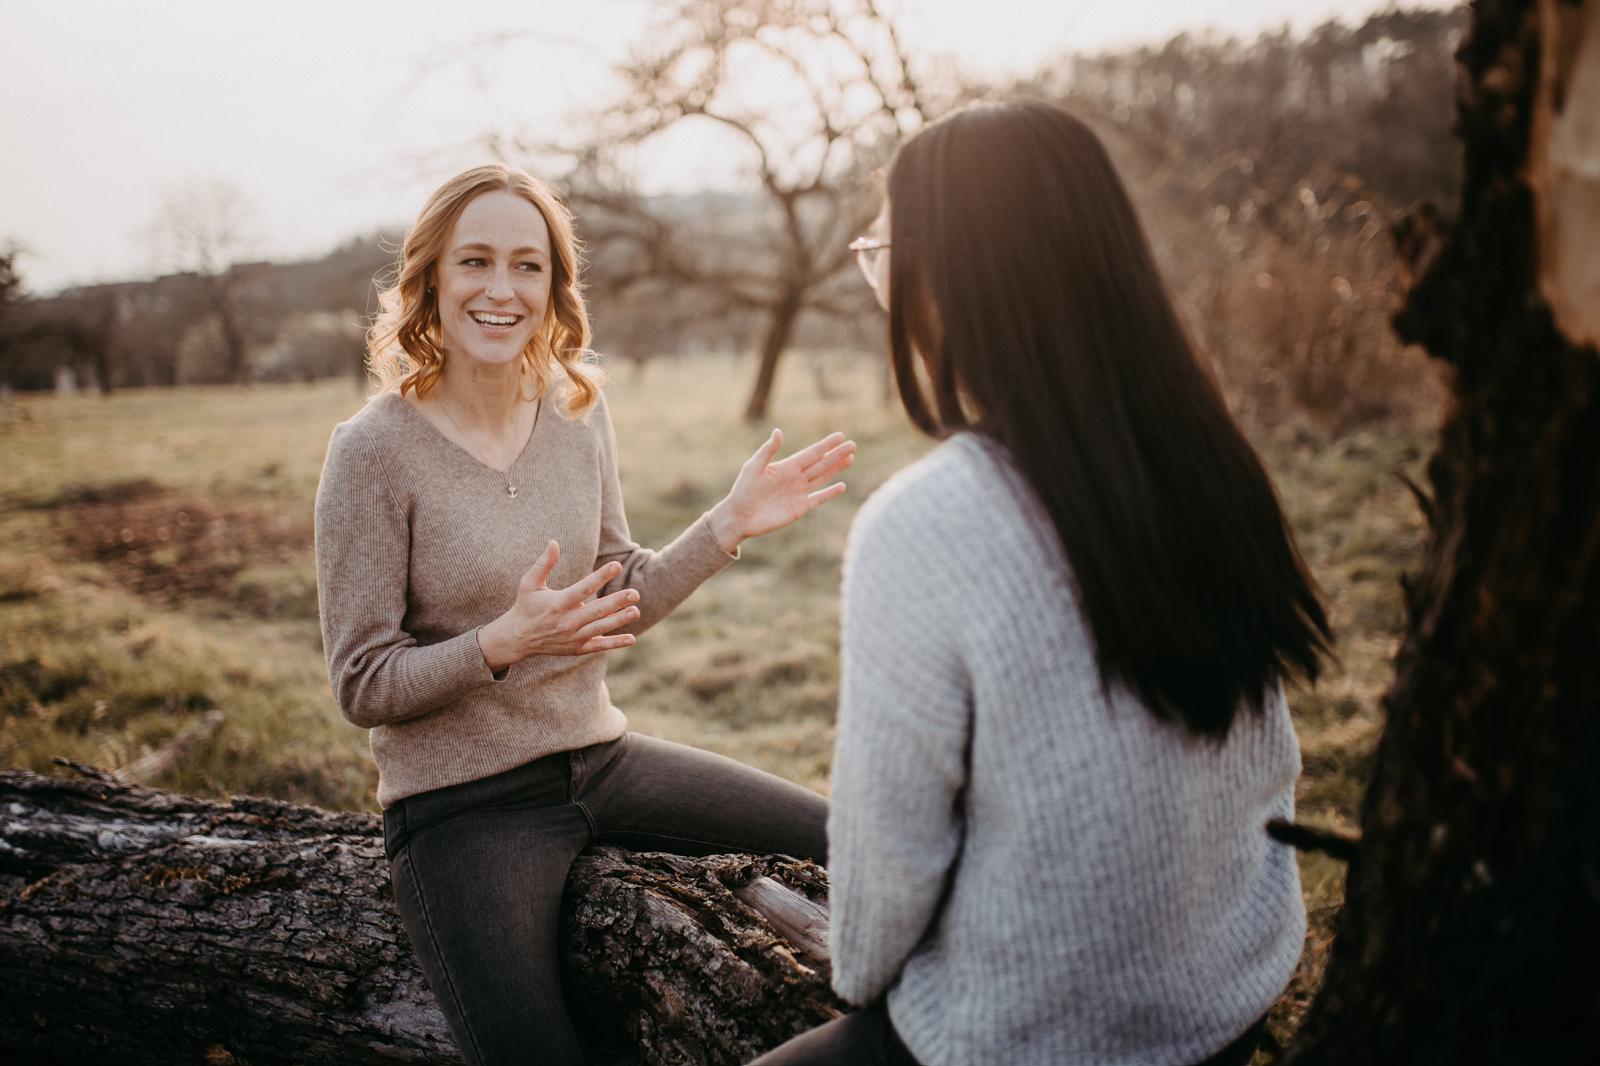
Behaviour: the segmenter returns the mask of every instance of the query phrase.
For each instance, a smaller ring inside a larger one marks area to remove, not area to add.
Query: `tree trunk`
[[[1600,1062],[1600,745],[1600,361],[1540,293],[1580,291],[1579,313],[1600,307],[1600,290],[1571,272],[1594,267],[1593,239],[1576,255],[1552,256],[1550,243],[1600,219],[1600,143],[1588,144],[1588,211],[1550,200],[1548,132],[1583,115],[1591,142],[1600,142],[1600,1],[1478,0],[1459,59],[1464,70],[1458,122],[1467,157],[1459,222],[1448,224],[1422,209],[1399,227],[1402,256],[1413,279],[1395,327],[1454,368],[1454,404],[1429,469],[1431,538],[1421,570],[1407,585],[1408,627],[1385,704],[1388,718],[1362,811],[1363,843],[1349,869],[1347,895],[1323,988],[1290,1051],[1292,1063]]]
[[[94,371],[99,392],[102,397],[109,397],[114,389],[113,378],[116,372],[116,346],[118,342],[117,322],[120,316],[118,297],[109,294],[104,296],[93,326],[93,344],[89,353]]]
[[[756,422],[766,418],[779,360],[787,348],[802,307],[804,291],[792,290],[785,293],[781,301],[771,309],[761,349],[758,375],[744,414],[745,422]]]
[[[214,310],[217,316],[222,343],[224,360],[223,377],[226,382],[232,384],[248,384],[250,370],[248,345],[239,321],[239,315],[232,281],[223,274],[209,279]]]
[[[105,774],[72,781],[9,770],[0,781],[0,1060],[35,1062],[219,1063],[394,1062],[442,1063],[460,1061],[392,904],[378,818],[242,797],[223,804],[131,786]],[[734,855],[697,859],[600,849],[581,858],[568,881],[564,933],[570,999],[587,1007],[580,1024],[595,1062],[738,1063],[838,1013],[815,924],[825,916],[826,874],[808,862]]]

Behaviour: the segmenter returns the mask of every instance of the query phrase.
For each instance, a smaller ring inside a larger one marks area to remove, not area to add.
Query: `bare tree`
[[[35,387],[52,377],[55,369],[65,365],[90,376],[101,395],[110,395],[114,382],[120,305],[110,286],[91,286],[68,290],[46,301],[28,297],[16,262],[25,251],[14,243],[0,253],[0,370],[5,372],[8,385],[14,380]]]
[[[0,370],[12,360],[14,351],[22,345],[18,311],[24,299],[24,286],[16,263],[22,252],[15,244],[9,244],[0,255]]]
[[[225,381],[245,383],[250,373],[248,344],[243,321],[239,278],[233,267],[246,255],[253,244],[248,230],[250,211],[242,191],[224,180],[193,183],[168,195],[149,230],[158,259],[170,269],[194,273],[203,280],[221,344]]]
[[[581,124],[588,132],[576,146],[516,145],[521,151],[561,151],[573,164],[566,183],[595,256],[596,291],[610,295],[649,285],[692,294],[705,304],[702,313],[754,317],[760,321],[759,368],[745,411],[748,421],[765,417],[778,365],[804,312],[853,317],[869,310],[864,293],[842,283],[851,258],[845,246],[870,220],[874,199],[869,176],[898,141],[933,115],[942,104],[917,77],[899,31],[874,0],[672,0],[647,44],[616,70],[624,89],[604,112]],[[629,159],[669,132],[691,124],[723,131],[746,158],[753,196],[644,197],[628,174]]]
[[[9,323],[15,305],[22,299],[23,289],[20,273],[17,268],[16,261],[20,253],[16,246],[8,246],[0,255],[0,330]]]
[[[63,344],[79,367],[91,371],[95,387],[102,396],[109,396],[113,389],[116,372],[120,302],[115,291],[108,286],[89,287],[66,294],[58,302],[58,317],[43,321],[41,327],[45,334]],[[65,316],[59,316],[59,310],[66,310]]]

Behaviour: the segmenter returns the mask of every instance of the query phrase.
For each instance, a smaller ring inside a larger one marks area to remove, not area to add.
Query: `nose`
[[[496,270],[491,278],[486,281],[485,285],[484,296],[486,300],[495,301],[509,298],[511,290],[509,283],[502,275],[501,270]]]

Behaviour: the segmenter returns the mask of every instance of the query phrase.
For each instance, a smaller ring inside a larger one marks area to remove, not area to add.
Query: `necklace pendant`
[[[506,492],[509,497],[516,497],[518,494],[518,490],[516,486],[508,483],[506,487]]]

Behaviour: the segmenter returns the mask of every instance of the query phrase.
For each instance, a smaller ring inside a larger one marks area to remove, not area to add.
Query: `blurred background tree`
[[[23,249],[12,244],[0,258],[0,375],[0,384],[24,388],[76,388],[83,383],[97,388],[103,396],[111,391],[115,360],[114,328],[117,309],[113,295],[102,292],[72,292],[45,302],[28,298],[17,263]]]
[[[0,253],[0,330],[9,324],[15,306],[21,299],[23,292],[21,277],[18,271],[16,261],[20,251],[16,247],[10,246]]]
[[[0,367],[5,367],[9,363],[20,346],[18,312],[23,302],[25,292],[17,261],[22,251],[14,244],[8,244],[0,254]]]
[[[852,257],[845,245],[868,224],[877,206],[870,176],[903,137],[961,94],[935,99],[915,71],[900,34],[874,0],[675,0],[662,8],[657,33],[617,71],[625,88],[584,129],[582,141],[557,148],[573,160],[565,181],[596,253],[596,292],[601,304],[631,291],[648,300],[653,292],[754,318],[758,334],[756,376],[743,414],[747,421],[766,418],[779,361],[793,341],[802,314],[852,321],[871,312],[860,286],[844,284]],[[626,159],[651,142],[689,123],[711,124],[727,132],[747,160],[750,195],[696,202],[642,197],[630,179]]]
[[[877,0],[665,0],[645,44],[614,70],[615,94],[571,122],[568,140],[482,133],[473,148],[554,179],[579,213],[597,351],[643,365],[656,356],[738,351],[753,359],[744,417],[765,418],[785,351],[810,352],[822,391],[827,360],[880,358],[883,322],[843,249],[877,209],[873,176],[902,135],[969,98],[1013,91],[1064,101],[1099,129],[1131,184],[1179,303],[1239,415],[1258,425],[1297,421],[1327,431],[1434,417],[1442,397],[1438,371],[1387,328],[1397,293],[1389,228],[1415,198],[1451,203],[1459,171],[1449,125],[1453,53],[1465,24],[1464,9],[1383,12],[1354,27],[1333,21],[1303,35],[1272,31],[1253,40],[1180,34],[1164,44],[1085,55],[1064,52],[1028,75],[983,82],[938,56],[916,54]],[[236,190],[212,182],[180,192],[161,211],[149,237],[174,273],[151,281],[86,286],[26,303],[19,313],[83,327],[83,344],[64,343],[62,329],[13,350],[0,374],[14,388],[51,388],[62,364],[106,387],[361,375],[358,333],[394,247],[376,235],[349,241],[319,260],[245,264],[248,211]],[[698,128],[720,130],[745,163],[716,191],[646,194],[648,149]]]
[[[152,246],[159,261],[169,269],[194,275],[199,281],[208,315],[184,334],[179,358],[216,362],[221,380],[237,384],[250,380],[250,356],[243,291],[247,273],[238,268],[252,244],[248,231],[250,211],[242,192],[230,182],[215,180],[193,183],[168,195],[150,226]]]

